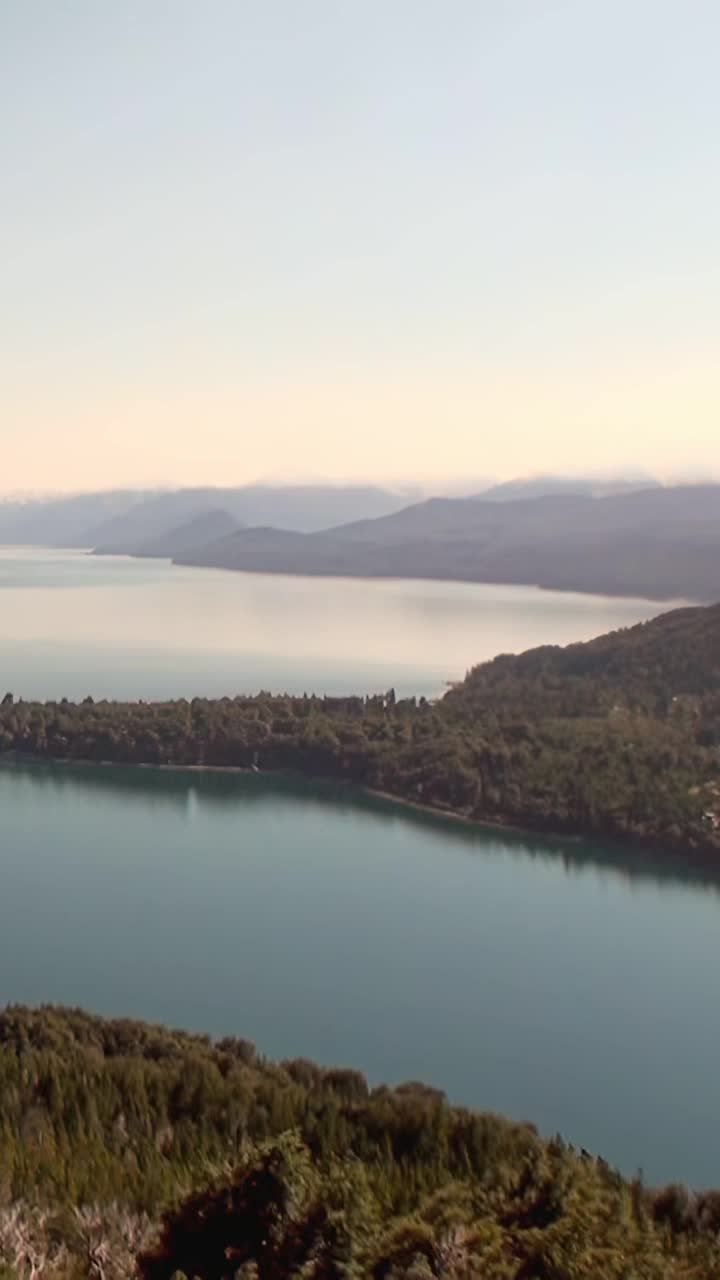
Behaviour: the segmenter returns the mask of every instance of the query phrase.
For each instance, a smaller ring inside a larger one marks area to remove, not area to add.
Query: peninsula
[[[645,840],[679,849],[704,862],[720,859],[720,605],[671,611],[647,623],[564,648],[547,646],[481,664],[437,701],[396,698],[393,691],[372,697],[327,697],[260,694],[209,700],[198,698],[160,703],[81,702],[26,703],[7,693],[0,706],[0,753],[8,757],[285,771],[344,781],[476,821],[511,824],[529,829]]]

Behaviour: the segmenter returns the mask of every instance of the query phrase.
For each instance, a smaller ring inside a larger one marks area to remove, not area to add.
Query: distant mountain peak
[[[524,498],[569,495],[576,496],[601,497],[647,489],[662,487],[653,477],[642,475],[613,477],[591,476],[562,476],[541,474],[512,480],[494,485],[476,496],[488,501],[510,501]]]

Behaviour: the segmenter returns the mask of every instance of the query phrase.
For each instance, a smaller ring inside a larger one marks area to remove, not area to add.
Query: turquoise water
[[[375,1081],[421,1077],[444,1088],[454,1100],[529,1119],[650,1178],[720,1184],[720,1166],[710,1134],[720,1099],[720,1037],[713,982],[720,963],[720,901],[716,888],[645,861],[629,876],[616,850],[487,834],[311,785],[229,776],[41,767],[0,771],[0,1001],[61,1002],[255,1039],[265,1053],[360,1066]],[[582,639],[655,614],[660,605],[506,587],[446,583],[301,579],[175,568],[165,562],[94,558],[81,552],[0,548],[0,670],[3,689],[30,697],[165,697],[279,691],[436,693],[474,663],[499,652]]]
[[[0,1001],[59,1002],[252,1039],[272,1057],[301,1056],[363,1068],[374,1082],[421,1078],[444,1088],[454,1101],[503,1112],[603,1154],[630,1174],[642,1166],[647,1180],[685,1179],[697,1185],[720,1184],[720,1164],[714,1128],[720,1104],[720,1025],[716,995],[720,956],[719,888],[669,862],[582,842],[554,841],[482,831],[324,786],[254,776],[59,766],[0,768]]]
[[[277,692],[374,692],[394,686],[400,694],[435,695],[479,660],[544,643],[563,643],[587,638],[661,612],[659,603],[538,591],[534,588],[417,581],[330,580],[230,573],[175,567],[164,561],[139,561],[124,557],[98,558],[79,552],[0,548],[0,678],[17,696],[43,698],[216,696],[267,689]]]

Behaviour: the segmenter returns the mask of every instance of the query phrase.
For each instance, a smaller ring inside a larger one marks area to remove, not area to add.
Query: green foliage
[[[304,1061],[277,1065],[261,1060],[247,1041],[228,1039],[215,1043],[208,1038],[127,1021],[105,1021],[74,1010],[9,1008],[0,1014],[0,1200],[26,1199],[69,1204],[120,1202],[152,1211],[237,1159],[246,1146],[296,1128],[316,1158],[325,1162],[337,1151],[349,1152],[364,1165],[381,1201],[401,1211],[411,1205],[418,1188],[433,1187],[459,1177],[482,1177],[495,1162],[513,1162],[538,1142],[531,1129],[498,1118],[451,1108],[439,1092],[416,1085],[398,1090],[370,1089],[360,1073],[324,1069]]]
[[[206,1280],[294,1277],[318,1280],[423,1280],[430,1276],[464,1280],[716,1280],[720,1272],[720,1194],[673,1187],[655,1193],[624,1179],[604,1163],[501,1118],[450,1107],[440,1093],[419,1084],[371,1090],[358,1073],[327,1070],[306,1061],[277,1065],[259,1059],[247,1041],[209,1039],[134,1022],[102,1020],[74,1010],[12,1008],[0,1014],[0,1263],[11,1280],[42,1276],[56,1280],[129,1280],[140,1252],[144,1280],[169,1280],[177,1269]],[[153,1229],[145,1211],[165,1211],[160,1233]]]
[[[39,704],[7,699],[0,705],[0,752],[50,759],[254,768],[289,771],[351,782],[475,819],[514,823],[530,828],[652,839],[711,860],[720,852],[720,607],[676,611],[644,625],[565,649],[546,647],[483,664],[436,704],[393,696],[333,698],[270,696],[151,703],[67,702]]]
[[[352,1178],[340,1167],[321,1171],[296,1135],[291,1132],[249,1154],[228,1184],[190,1196],[178,1209],[166,1215],[158,1244],[139,1259],[142,1280],[169,1280],[179,1270],[200,1280],[230,1280],[239,1271],[246,1276],[250,1267],[264,1280],[277,1280],[300,1275],[307,1280],[339,1280],[357,1273],[357,1266],[376,1221],[371,1198],[359,1177]]]
[[[653,1198],[637,1184],[628,1184],[595,1161],[582,1161],[558,1145],[544,1147],[490,1184],[448,1184],[442,1191],[418,1196],[412,1215],[382,1214],[369,1189],[337,1179],[337,1162],[322,1167],[312,1160],[293,1133],[249,1153],[230,1181],[192,1196],[165,1216],[159,1240],[138,1260],[141,1280],[170,1280],[178,1271],[201,1280],[225,1280],[252,1275],[268,1280],[302,1277],[312,1280],[423,1280],[441,1276],[451,1280],[600,1280],[711,1280],[720,1259],[717,1235],[703,1230],[668,1232],[655,1213]]]

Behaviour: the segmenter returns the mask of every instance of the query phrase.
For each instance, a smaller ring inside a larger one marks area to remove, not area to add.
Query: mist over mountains
[[[165,492],[123,490],[60,497],[0,502],[0,542],[13,545],[24,544],[101,548],[108,553],[131,554],[153,539],[162,538],[199,516],[215,511],[225,511],[237,527],[268,524],[306,532],[319,530],[340,522],[381,516],[404,506],[414,495],[412,489],[399,494],[376,486],[332,486],[314,485],[292,486],[251,485],[233,488],[198,487]]]
[[[375,577],[426,578],[537,585],[553,589],[711,602],[720,600],[720,484],[662,486],[649,479],[611,481],[541,477],[492,487],[476,497],[432,498],[407,504],[409,496],[370,486],[250,486],[234,489],[202,488],[147,494],[123,491],[50,500],[0,504],[0,542],[85,547],[96,553],[164,557],[182,564],[248,572]]]
[[[720,486],[683,486],[594,497],[566,494],[498,502],[488,498],[432,499],[376,519],[350,523],[314,534],[300,534],[270,529],[243,529],[178,558],[184,563],[248,571],[406,578],[418,577],[501,583],[533,584],[555,589],[641,596],[660,599],[685,598],[707,601],[720,600]]]

